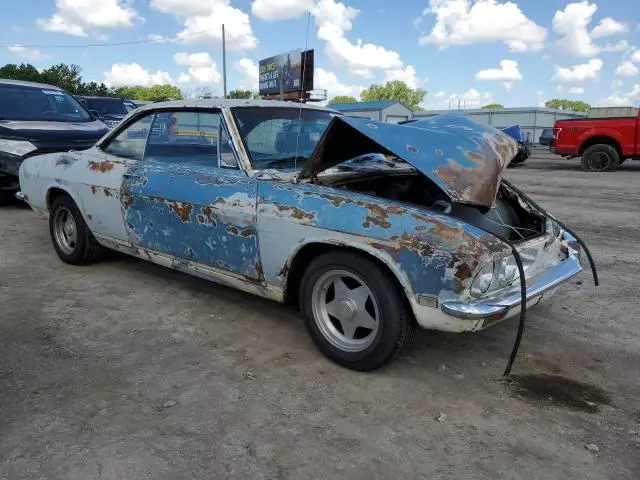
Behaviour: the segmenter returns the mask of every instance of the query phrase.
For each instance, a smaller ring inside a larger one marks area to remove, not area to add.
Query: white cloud
[[[36,22],[40,28],[47,31],[64,33],[75,36],[88,36],[88,32],[92,30],[127,28],[133,27],[137,14],[135,10],[130,6],[130,2],[125,0],[102,0],[98,2],[91,0],[55,0],[56,12],[49,18],[38,18]]]
[[[556,90],[558,93],[562,93],[564,91],[564,87],[562,85],[558,85],[556,89]]]
[[[565,9],[556,11],[552,22],[553,30],[564,37],[558,41],[558,45],[572,55],[580,57],[591,57],[595,56],[599,53],[599,49],[593,42],[587,28],[598,8],[595,3],[591,4],[586,1],[578,3],[571,3],[565,6]]]
[[[640,74],[640,69],[630,61],[623,61],[617,68],[614,73],[615,76],[627,77],[631,77],[636,76]]]
[[[354,44],[346,38],[345,34],[352,29],[352,23],[359,11],[334,0],[319,0],[312,10],[318,29],[318,37],[326,42],[325,53],[335,64],[347,66],[351,73],[368,78],[372,76],[371,70],[384,70],[401,68],[403,64],[398,53],[375,44],[365,43],[359,38]]]
[[[617,80],[617,79],[612,81],[611,88],[612,90],[616,90],[621,87],[624,83],[622,80]]]
[[[619,52],[627,50],[630,46],[628,42],[625,40],[621,40],[614,44],[608,43],[600,47],[599,47],[601,52]]]
[[[627,32],[629,27],[625,24],[618,22],[610,17],[606,17],[600,21],[598,25],[592,30],[591,35],[593,38],[597,38],[614,35]]]
[[[258,65],[249,58],[242,58],[234,63],[234,68],[241,73],[243,77],[239,84],[239,88],[257,91],[259,87],[259,72]]]
[[[562,67],[554,66],[555,74],[551,79],[562,83],[577,83],[592,80],[597,80],[600,72],[602,70],[603,62],[599,59],[591,59],[588,63],[567,67]]]
[[[408,65],[403,69],[397,69],[387,70],[385,73],[385,81],[390,81],[399,80],[405,82],[410,88],[414,89],[418,87],[418,81],[416,75],[416,71],[412,65]]]
[[[174,82],[168,72],[158,70],[153,74],[135,62],[130,64],[113,64],[110,71],[104,73],[104,82],[109,85],[116,86],[135,85],[150,86],[158,84],[173,84]]]
[[[640,63],[640,50],[635,50],[631,56],[630,60],[635,63]]]
[[[22,58],[33,61],[40,60],[46,56],[36,49],[27,48],[21,45],[12,45],[6,48],[10,51]]]
[[[640,100],[640,83],[636,83],[630,91],[623,94],[615,93],[604,99],[599,102],[599,106],[631,106],[636,105]]]
[[[429,102],[429,98],[420,105],[426,109],[448,109],[457,110],[458,108],[463,109],[477,108],[494,102],[492,94],[489,92],[482,93],[473,87],[461,93],[455,92],[449,93],[445,91],[439,91],[434,96],[437,102]]]
[[[258,44],[258,40],[253,34],[248,15],[240,9],[232,7],[229,0],[153,0],[151,6],[160,11],[184,19],[184,29],[178,33],[178,41],[187,44],[196,44],[219,45],[222,41],[222,24],[225,24],[226,42],[227,50],[246,50],[255,48]]]
[[[584,94],[584,88],[580,87],[571,87],[570,89],[569,87],[568,93],[574,95],[580,95]]]
[[[598,7],[595,3],[590,3],[586,1],[571,3],[565,6],[564,10],[557,10],[552,21],[553,31],[563,37],[556,43],[566,52],[577,57],[594,57],[602,52],[617,52],[626,50],[630,46],[625,39],[613,44],[609,43],[602,45],[597,45],[593,39],[625,32],[629,29],[625,24],[620,23],[609,17],[602,19],[598,25],[589,32],[588,27]]]
[[[220,81],[221,76],[217,69],[216,63],[212,59],[208,52],[193,53],[179,52],[174,55],[174,59],[177,64],[189,67],[187,73],[181,73],[178,79],[178,83],[197,83],[201,84],[216,83]]]
[[[151,0],[149,5],[153,8],[164,13],[172,14],[178,16],[187,17],[201,15],[206,15],[211,12],[212,3],[221,3],[216,0]]]
[[[525,16],[516,3],[509,1],[502,3],[497,0],[478,0],[474,2],[470,0],[431,0],[424,14],[436,16],[436,22],[429,34],[421,37],[418,42],[422,45],[433,44],[443,48],[453,45],[465,45],[473,43],[503,42],[508,45],[510,51],[515,52],[538,51],[542,49],[547,35],[547,31]]]
[[[314,0],[253,0],[251,6],[252,14],[257,17],[263,20],[268,21],[284,20],[296,18],[309,11],[314,7]]]
[[[361,93],[366,87],[359,85],[348,85],[340,82],[335,74],[327,71],[321,68],[316,68],[314,72],[314,89],[320,89],[327,90],[327,98],[330,99],[336,96],[351,96],[357,99],[359,99]]]
[[[325,53],[332,63],[338,66],[346,66],[351,74],[365,78],[374,78],[374,70],[396,70],[404,67],[399,54],[393,51],[372,43],[367,43],[358,38],[354,44],[345,36],[353,28],[353,22],[359,14],[358,10],[336,0],[252,0],[252,13],[262,19],[269,21],[297,18],[308,11],[314,17],[318,32],[318,37],[325,42]]]
[[[507,59],[499,61],[500,68],[490,68],[478,71],[475,76],[476,80],[493,81],[498,81],[503,82],[504,87],[509,91],[512,87],[514,82],[519,81],[523,78],[519,71],[517,62],[512,60],[505,60]]]

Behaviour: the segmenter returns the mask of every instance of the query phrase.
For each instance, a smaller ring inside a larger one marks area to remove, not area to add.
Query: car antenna
[[[308,44],[310,22],[311,12],[308,12],[307,21],[306,35],[305,40],[305,47],[301,58],[302,64],[301,69],[301,85],[299,102],[303,104],[304,97],[304,93],[306,66],[307,63],[306,60]],[[299,144],[299,140],[301,132],[301,124],[302,106],[299,107],[298,125],[298,129],[296,137],[296,145],[294,157],[294,169],[296,173],[294,175],[294,182],[297,182],[298,175],[297,170],[297,163]]]

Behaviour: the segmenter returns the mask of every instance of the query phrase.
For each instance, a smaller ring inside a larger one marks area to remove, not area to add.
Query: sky
[[[222,23],[226,29],[228,89],[257,89],[259,60],[279,53],[306,47],[315,50],[314,88],[327,90],[328,98],[344,94],[356,97],[369,85],[397,79],[428,91],[421,105],[425,109],[474,108],[497,101],[507,107],[541,106],[551,98],[568,98],[602,106],[640,105],[640,9],[637,0],[580,1],[552,0],[72,0],[23,0],[4,3],[0,24],[0,64],[28,62],[41,69],[57,63],[73,63],[81,66],[84,81],[94,80],[115,86],[172,83],[189,93],[206,86],[215,95],[222,95]]]

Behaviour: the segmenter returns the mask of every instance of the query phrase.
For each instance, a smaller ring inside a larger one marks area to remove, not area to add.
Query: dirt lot
[[[561,289],[547,305],[532,310],[511,383],[500,378],[515,335],[516,322],[508,322],[477,334],[463,335],[421,332],[414,347],[386,369],[365,375],[336,367],[315,350],[294,310],[136,260],[117,256],[99,264],[82,268],[63,265],[54,254],[45,221],[20,205],[0,208],[0,473],[2,479],[275,479],[499,479],[640,479],[640,325],[637,314],[640,273],[640,162],[628,162],[615,174],[581,173],[578,162],[545,156],[509,170],[508,177],[575,228],[592,248],[603,284],[595,290],[588,270]]]

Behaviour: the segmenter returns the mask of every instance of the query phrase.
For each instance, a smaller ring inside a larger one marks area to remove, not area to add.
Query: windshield
[[[16,85],[0,85],[0,119],[11,120],[49,121],[70,122],[88,122],[93,120],[89,113],[70,95],[63,91],[44,88],[27,87]]]
[[[274,107],[239,107],[232,109],[241,135],[254,169],[275,169],[291,171],[300,170],[311,155],[331,119],[336,114],[326,111],[320,110]]]
[[[123,101],[116,98],[87,98],[86,101],[87,108],[90,110],[97,111],[101,115],[123,115],[129,113]]]

